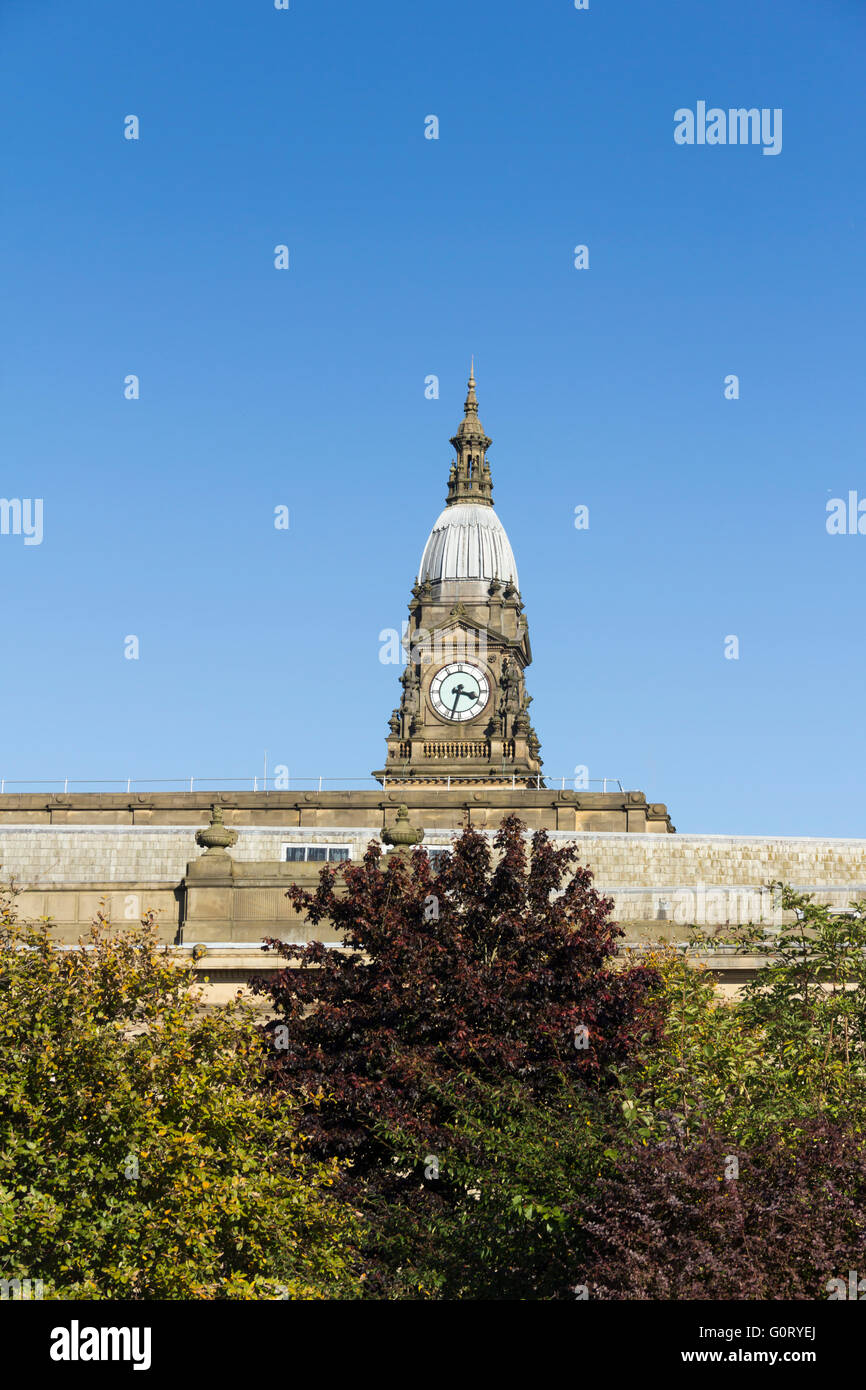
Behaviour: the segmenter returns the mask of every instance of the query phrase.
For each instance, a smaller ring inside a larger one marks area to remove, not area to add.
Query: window
[[[351,856],[350,847],[343,845],[283,845],[285,862],[333,862],[349,860]]]
[[[441,847],[427,847],[427,852],[428,858],[432,868],[436,866],[443,855],[449,852],[447,848]]]

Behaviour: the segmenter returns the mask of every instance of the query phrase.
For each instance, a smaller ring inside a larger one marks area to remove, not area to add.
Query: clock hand
[[[462,683],[455,688],[454,697],[454,703],[452,707],[452,714],[456,713],[457,703],[460,697],[465,697],[471,700],[475,700],[478,695],[479,691],[469,691],[465,690]]]

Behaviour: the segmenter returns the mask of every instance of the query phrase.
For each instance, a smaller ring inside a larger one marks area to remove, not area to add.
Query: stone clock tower
[[[530,721],[525,672],[531,661],[531,649],[514,556],[506,533],[494,510],[487,450],[491,443],[479,420],[473,370],[470,374],[463,418],[451,442],[457,456],[450,466],[447,501],[427,540],[411,597],[400,705],[391,715],[385,767],[372,775],[388,784],[402,779],[415,785],[543,786],[539,741]]]

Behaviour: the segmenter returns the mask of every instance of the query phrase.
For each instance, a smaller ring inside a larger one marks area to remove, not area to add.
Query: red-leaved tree
[[[628,1150],[614,1173],[574,1203],[589,1253],[580,1276],[591,1298],[634,1300],[742,1300],[827,1299],[835,1281],[847,1288],[849,1270],[866,1268],[866,1140],[854,1130],[818,1117],[806,1124],[795,1145],[783,1144],[779,1135],[770,1133],[747,1153],[737,1153],[727,1139],[708,1130],[695,1142],[673,1134],[669,1141]]]
[[[454,1140],[453,1128],[446,1133],[463,1082],[515,1083],[538,1100],[565,1083],[603,1089],[614,1067],[631,1055],[640,1040],[656,1036],[661,1020],[653,996],[656,972],[643,967],[620,969],[612,961],[621,932],[611,920],[612,902],[594,891],[591,872],[575,865],[575,847],[555,848],[544,831],[533,834],[528,852],[522,823],[511,815],[492,839],[468,827],[433,868],[424,850],[389,854],[383,866],[381,847],[373,842],[360,863],[323,867],[315,894],[293,887],[290,896],[314,926],[328,919],[348,950],[334,950],[317,943],[297,948],[270,941],[290,965],[253,985],[273,1003],[271,1068],[274,1082],[296,1096],[323,1096],[304,1124],[314,1153],[351,1159],[354,1181],[393,1163],[387,1134],[416,1137],[419,1155]]]

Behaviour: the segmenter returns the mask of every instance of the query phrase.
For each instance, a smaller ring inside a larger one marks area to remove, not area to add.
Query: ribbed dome
[[[466,579],[485,580],[500,579],[504,584],[510,581],[519,589],[515,559],[507,534],[492,507],[468,503],[457,503],[446,507],[436,521],[425,546],[420,565],[419,581],[446,582]]]

